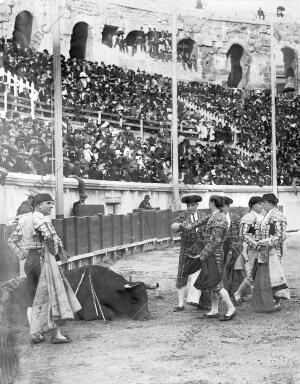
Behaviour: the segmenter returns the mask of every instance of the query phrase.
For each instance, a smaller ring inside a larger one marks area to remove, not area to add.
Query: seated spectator
[[[142,209],[155,209],[151,206],[150,201],[150,197],[149,195],[145,195],[144,200],[140,203],[139,208]]]
[[[78,213],[77,208],[80,204],[81,205],[85,204],[85,202],[88,196],[85,194],[80,194],[79,197],[79,201],[74,202],[72,210],[72,215],[74,216],[78,216]]]

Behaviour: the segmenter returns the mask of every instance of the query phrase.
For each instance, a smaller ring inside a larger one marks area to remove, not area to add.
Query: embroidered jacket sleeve
[[[213,255],[216,249],[216,248],[220,246],[224,238],[224,233],[226,230],[228,224],[226,218],[221,216],[220,216],[213,219],[213,223],[211,223],[211,229],[210,240],[205,246],[203,250],[200,255],[200,259],[203,261],[207,259]]]
[[[190,225],[189,230],[192,230],[200,227],[207,224],[210,217],[211,216],[207,215],[200,218],[200,219],[194,222]]]
[[[249,232],[251,227],[253,224],[253,219],[249,213],[242,218],[240,226],[240,236],[242,240],[243,241],[247,244],[252,247],[255,247],[257,244],[252,234]]]
[[[51,221],[50,217],[45,216],[43,217],[36,216],[34,221],[33,224],[34,229],[38,232],[43,239],[43,240],[48,247],[49,251],[54,255],[57,255],[59,251],[63,246],[61,240],[57,234],[55,229]]]
[[[23,246],[22,237],[22,233],[21,228],[19,222],[15,230],[11,235],[8,240],[8,245],[12,251],[16,254],[17,257],[21,260],[25,259],[27,256],[27,251]]]
[[[270,247],[275,247],[282,244],[286,239],[287,238],[286,229],[287,224],[286,219],[283,214],[279,211],[276,211],[272,216],[270,219],[270,223],[271,223],[274,229],[274,233],[270,233],[269,237],[265,239],[267,243]]]

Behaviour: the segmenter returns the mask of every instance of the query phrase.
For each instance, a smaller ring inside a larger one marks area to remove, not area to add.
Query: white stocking
[[[211,303],[212,301],[211,311],[207,313],[209,314],[207,315],[213,315],[218,313],[219,301],[219,296],[217,295],[213,292],[211,292]]]
[[[178,305],[179,307],[183,307],[184,306],[184,302],[186,287],[185,287],[178,289]]]
[[[28,307],[27,310],[27,317],[29,325],[30,327],[31,325],[31,321],[32,311],[32,307]]]
[[[227,307],[227,311],[226,316],[230,316],[231,315],[235,312],[235,308],[230,298],[229,294],[225,288],[223,288],[220,290],[220,294]]]

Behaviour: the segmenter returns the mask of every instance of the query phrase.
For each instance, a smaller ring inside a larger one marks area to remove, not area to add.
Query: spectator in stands
[[[14,162],[10,156],[9,155],[9,151],[7,148],[3,148],[1,149],[0,150],[0,167],[5,169],[9,172],[11,172],[12,171],[14,166]]]
[[[64,123],[64,171],[66,176],[75,175],[86,178],[97,177],[101,180],[148,182],[169,182],[171,164],[170,135],[171,107],[171,80],[157,74],[151,75],[139,70],[129,70],[113,65],[100,64],[78,59],[67,59],[62,56],[63,104],[71,109],[67,111],[77,113],[77,120],[91,111],[115,114],[119,121],[100,125],[92,121],[85,123],[73,130],[70,121]],[[181,180],[187,183],[214,184],[270,184],[270,154],[271,136],[270,95],[256,91],[235,90],[212,84],[178,82],[178,92],[183,101],[179,101],[179,123],[181,135],[190,137],[180,145],[180,160],[179,165]],[[19,111],[0,122],[0,146],[8,150],[10,167],[9,171],[48,174],[52,172],[53,134],[53,124],[40,119],[22,118]],[[278,181],[279,185],[289,185],[300,177],[298,148],[300,143],[299,128],[299,96],[289,102],[285,96],[278,95],[277,102]],[[52,58],[48,52],[36,52],[30,48],[19,50],[16,45],[2,40],[0,48],[4,53],[4,68],[34,83],[40,94],[38,104],[43,101],[44,117],[49,117],[52,100],[51,89],[53,79]],[[167,30],[159,32],[149,28],[146,37],[146,51],[156,56],[163,47],[171,47],[166,41],[171,37]],[[125,121],[129,118],[142,118],[154,132],[150,138],[144,141],[136,137]],[[4,161],[1,150],[0,161]],[[162,127],[157,134],[156,127]],[[140,36],[146,35],[141,29]]]
[[[139,207],[140,209],[144,209],[148,210],[151,209],[155,209],[151,206],[150,201],[150,197],[149,195],[145,195],[144,199],[143,200],[140,204]]]
[[[263,19],[265,19],[265,15],[264,12],[261,7],[260,7],[257,12],[259,19],[265,20]]]
[[[75,202],[74,202],[72,210],[72,215],[74,216],[78,216],[78,211],[77,207],[80,205],[84,205],[86,200],[88,196],[85,194],[80,194],[79,196],[79,200]]]

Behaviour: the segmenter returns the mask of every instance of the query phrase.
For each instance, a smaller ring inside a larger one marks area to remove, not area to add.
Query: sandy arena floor
[[[109,323],[99,321],[89,322],[71,322],[63,329],[73,340],[72,344],[55,346],[47,342],[30,348],[27,343],[26,329],[18,336],[21,356],[21,374],[16,384],[88,384],[92,383],[111,384],[233,384],[300,384],[300,313],[299,309],[300,297],[300,234],[291,234],[288,240],[287,256],[283,262],[291,290],[292,300],[284,303],[282,312],[270,314],[259,314],[252,311],[249,303],[245,303],[239,310],[239,316],[230,323],[222,323],[217,320],[197,319],[203,312],[189,307],[185,312],[173,314],[172,309],[177,300],[174,278],[176,274],[178,255],[178,248],[172,248],[135,255],[117,262],[112,268],[126,276],[131,275],[133,280],[142,280],[146,282],[160,282],[160,287],[156,295],[152,290],[149,294],[149,307],[151,311],[152,319],[146,322],[138,322],[130,320],[119,320]]]

